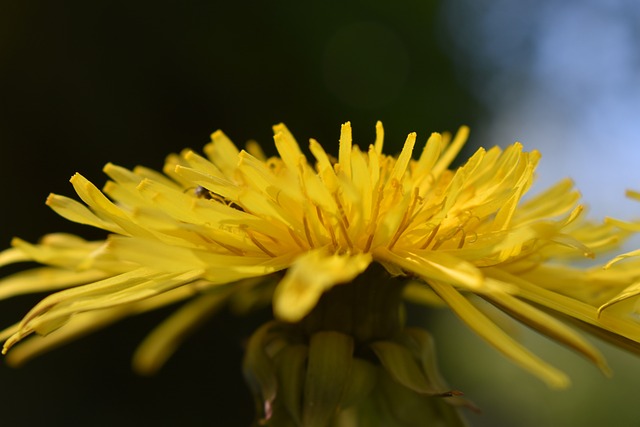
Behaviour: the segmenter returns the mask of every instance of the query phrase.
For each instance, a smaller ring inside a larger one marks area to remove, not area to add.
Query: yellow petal
[[[45,315],[51,310],[58,305],[65,302],[77,300],[94,295],[105,295],[108,299],[112,292],[120,291],[132,285],[138,284],[152,277],[158,276],[158,273],[149,269],[142,268],[112,277],[90,284],[58,292],[47,297],[30,310],[21,322],[19,331],[7,340],[4,346],[3,352],[6,352],[11,346],[19,341],[26,336],[36,331],[36,326],[31,324],[40,317]],[[37,326],[42,333],[47,333],[61,326],[69,318],[70,312],[65,312],[63,316],[53,316],[52,321],[48,323],[37,322]],[[82,307],[76,311],[83,311]]]
[[[16,273],[0,280],[0,299],[5,299],[14,296],[24,294],[55,290],[75,286],[81,284],[93,282],[104,278],[107,274],[101,271],[94,270],[82,271],[78,271],[46,267],[42,267]]]
[[[378,120],[376,123],[376,138],[373,146],[376,153],[378,154],[382,154],[383,145],[384,141],[384,131],[382,123]]]
[[[371,254],[342,255],[329,253],[324,249],[317,249],[309,252],[299,257],[289,269],[277,288],[274,295],[274,313],[280,319],[291,322],[295,322],[301,319],[311,311],[323,293],[335,285],[351,281],[368,267],[371,261]]]
[[[352,142],[352,133],[350,121],[342,125],[339,143],[339,162],[340,168],[345,177],[350,181],[352,177],[351,172],[351,164]]]
[[[110,308],[76,314],[66,323],[64,328],[60,328],[45,336],[33,336],[13,347],[7,355],[6,362],[12,366],[19,366],[33,358],[95,331],[108,326],[128,316],[145,312],[169,305],[193,296],[197,292],[198,282],[170,290],[151,298]],[[0,340],[16,333],[19,329],[18,325],[14,325],[13,332],[7,335],[8,330],[0,332]]]
[[[3,266],[20,262],[30,261],[31,257],[27,254],[18,248],[9,248],[0,252],[0,267]]]
[[[467,262],[453,256],[435,251],[422,251],[418,252],[400,251],[391,251],[385,248],[381,248],[374,252],[376,259],[380,259],[399,266],[405,270],[413,273],[421,277],[426,281],[435,280],[454,284],[465,287],[472,290],[477,290],[483,285],[483,276],[479,269]]]
[[[329,158],[320,143],[313,139],[310,140],[309,148],[317,162],[317,168],[319,176],[322,180],[330,192],[334,192],[338,187],[338,180]]]
[[[402,177],[405,173],[407,169],[409,163],[411,159],[417,136],[415,132],[413,132],[408,135],[406,139],[402,150],[396,161],[388,181],[391,183],[395,180],[397,181],[401,181]]]
[[[545,289],[506,271],[495,268],[486,269],[487,274],[502,281],[517,285],[517,296],[535,303],[561,314],[588,324],[592,326],[624,337],[640,344],[640,329],[637,322],[628,316],[621,316],[615,313],[615,309],[598,312],[597,308],[576,299]]]
[[[214,292],[202,295],[181,307],[152,331],[137,348],[134,354],[132,362],[135,372],[146,375],[151,375],[157,372],[166,362],[184,340],[207,319],[216,313],[232,292],[233,288],[226,288],[218,292]]]
[[[611,374],[610,368],[607,366],[606,361],[599,351],[578,334],[561,322],[549,315],[522,301],[504,292],[495,291],[482,295],[488,300],[505,312],[541,333],[573,349],[582,354],[595,364],[607,375]],[[493,279],[486,279],[490,281]]]
[[[618,262],[624,259],[634,257],[640,256],[640,249],[636,249],[638,250],[631,251],[617,256],[608,262],[605,266],[606,269],[610,268],[613,264]]]
[[[436,163],[443,149],[444,145],[441,134],[437,133],[432,133],[424,147],[413,173],[417,177],[421,177],[431,172],[432,168]]]
[[[469,134],[469,129],[466,125],[459,128],[459,129],[452,143],[449,145],[444,153],[437,162],[432,169],[433,175],[437,177],[447,168],[457,155],[467,141]]]
[[[218,130],[211,135],[212,142],[208,144],[204,147],[204,151],[207,156],[227,177],[232,177],[237,165],[237,158],[239,151],[233,142],[220,130]]]
[[[181,272],[186,270],[201,269],[205,269],[207,266],[203,260],[194,254],[192,250],[178,246],[166,245],[156,241],[139,238],[135,238],[116,236],[110,236],[108,240],[108,250],[115,254],[118,258],[133,263],[152,268],[156,271],[171,272]]]
[[[273,127],[275,145],[283,161],[289,170],[296,172],[300,163],[306,162],[305,156],[301,151],[297,142],[286,126],[283,124],[278,124]]]
[[[640,295],[640,280],[630,285],[625,288],[618,294],[616,296],[609,300],[598,308],[599,313],[608,308],[627,299]]]
[[[103,244],[96,242],[87,242],[84,248],[80,247],[59,247],[45,243],[34,245],[18,238],[13,238],[11,244],[30,258],[27,259],[36,261],[41,263],[75,270],[81,264],[90,256],[91,252],[97,250]]]
[[[565,374],[549,365],[530,352],[507,334],[478,310],[462,295],[452,286],[442,283],[434,282],[430,284],[435,291],[470,328],[510,359],[525,369],[536,375],[546,382],[552,388],[565,388],[571,383]]]
[[[111,221],[101,218],[96,215],[84,205],[70,198],[54,194],[50,194],[45,203],[54,210],[59,215],[73,222],[88,225],[121,234],[125,234],[124,230],[119,226]]]

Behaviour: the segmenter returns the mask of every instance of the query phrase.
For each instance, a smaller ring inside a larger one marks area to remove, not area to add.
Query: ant
[[[202,186],[199,185],[195,188],[194,193],[196,197],[208,200],[214,200],[218,202],[226,205],[234,209],[245,212],[243,208],[234,202],[229,200],[218,194]]]

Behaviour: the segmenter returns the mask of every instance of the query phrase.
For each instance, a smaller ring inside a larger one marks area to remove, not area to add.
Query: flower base
[[[406,328],[402,298],[403,282],[390,277],[380,266],[373,266],[353,282],[335,287],[323,295],[316,307],[300,323],[288,323],[276,320],[263,325],[250,339],[243,366],[246,379],[255,396],[258,413],[257,425],[274,426],[301,426],[308,427],[465,425],[456,406],[467,405],[459,393],[448,388],[437,371],[433,343],[429,334],[422,329]]]

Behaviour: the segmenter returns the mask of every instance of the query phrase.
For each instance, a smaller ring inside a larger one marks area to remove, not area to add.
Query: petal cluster
[[[597,310],[639,278],[637,268],[583,269],[568,266],[567,260],[592,257],[613,247],[629,233],[611,223],[595,224],[587,221],[572,183],[566,180],[533,197],[527,197],[540,156],[536,151],[526,152],[518,142],[506,148],[478,149],[460,168],[449,167],[467,140],[468,130],[465,126],[455,135],[433,133],[418,154],[415,149],[417,134],[409,134],[398,157],[383,154],[383,128],[378,122],[376,140],[364,150],[353,143],[350,123],[345,123],[340,132],[338,158],[331,157],[315,139],[308,145],[314,160],[310,162],[284,124],[274,126],[274,140],[279,156],[267,158],[254,142],[241,151],[220,130],[214,133],[202,156],[190,150],[168,157],[163,174],[140,166],[130,170],[109,163],[103,170],[110,178],[102,191],[77,173],[70,181],[82,202],[52,194],[46,203],[64,218],[110,232],[104,241],[88,242],[74,236],[53,234],[34,245],[15,238],[12,248],[0,254],[0,265],[31,259],[46,266],[8,277],[0,283],[0,297],[38,291],[58,291],[38,303],[19,323],[0,332],[0,338],[8,338],[4,351],[34,332],[45,337],[33,344],[27,342],[17,361],[120,318],[192,297],[189,310],[177,313],[162,326],[169,334],[154,334],[138,352],[141,369],[154,370],[173,350],[169,342],[224,302],[247,300],[263,302],[272,298],[276,318],[297,323],[311,311],[323,293],[334,286],[351,281],[376,261],[392,275],[416,279],[407,289],[408,299],[446,304],[475,331],[510,358],[557,388],[567,385],[567,378],[523,347],[476,305],[478,297],[581,353],[606,371],[606,365],[598,351],[557,317],[568,318],[624,347],[638,350],[640,331],[634,317],[615,310]],[[280,283],[261,292],[263,278]]]

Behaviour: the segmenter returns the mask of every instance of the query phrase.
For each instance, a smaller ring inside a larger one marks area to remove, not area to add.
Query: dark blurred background
[[[633,168],[638,107],[637,8],[633,2],[558,2],[455,1],[257,2],[172,1],[156,2],[102,1],[0,1],[0,220],[0,241],[4,248],[14,234],[33,242],[46,232],[65,231],[102,239],[101,232],[66,222],[43,205],[48,192],[74,195],[68,179],[77,170],[99,186],[106,180],[100,169],[108,161],[130,168],[138,164],[160,169],[167,154],[188,147],[200,149],[214,130],[223,129],[238,145],[255,138],[271,153],[271,125],[284,121],[303,145],[311,136],[336,153],[340,123],[352,121],[355,141],[364,147],[373,141],[375,120],[385,123],[386,152],[398,151],[408,132],[416,131],[423,142],[432,131],[455,130],[464,123],[473,127],[470,147],[507,144],[521,138],[528,149],[542,148],[551,180],[571,174],[590,196],[596,212],[614,196],[615,207],[624,206],[623,188],[639,184],[638,167]],[[139,378],[129,370],[130,355],[144,335],[171,310],[164,310],[131,319],[40,358],[17,370],[0,366],[0,405],[5,425],[188,425],[245,426],[251,421],[253,406],[239,374],[243,341],[268,313],[260,313],[253,319],[241,320],[226,312],[189,340],[156,378]],[[576,380],[574,389],[556,393],[515,368],[460,327],[452,316],[439,312],[424,321],[437,335],[446,376],[484,409],[484,415],[470,415],[471,425],[548,426],[632,425],[636,419],[640,360],[607,348],[619,379],[608,382],[587,364],[543,342],[535,342],[551,359],[558,357]],[[0,302],[2,327],[19,319],[38,298],[28,296]]]

